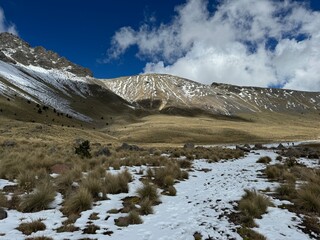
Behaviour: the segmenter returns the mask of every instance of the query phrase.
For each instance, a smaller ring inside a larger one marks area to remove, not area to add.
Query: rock
[[[95,156],[111,156],[111,152],[110,151],[107,147],[104,147],[100,149],[99,148],[98,152],[96,152]]]
[[[265,149],[262,144],[255,144],[254,147],[255,150],[260,150]]]
[[[249,148],[250,149],[243,147],[242,147],[238,145],[236,145],[236,149],[242,150],[242,151],[246,152],[250,152],[251,149]]]
[[[277,147],[278,150],[281,150],[286,149],[282,143],[280,143]]]
[[[2,220],[8,217],[8,215],[6,211],[2,208],[0,208],[0,220]]]
[[[70,167],[68,165],[64,164],[56,164],[51,167],[51,172],[53,173],[60,174],[66,172],[70,170]]]
[[[16,146],[16,142],[12,140],[5,140],[2,145],[4,147],[12,147]]]
[[[243,147],[247,149],[251,149],[250,145],[248,144],[244,144],[244,146]]]
[[[188,143],[184,144],[184,147],[182,148],[189,149],[194,149],[195,146],[194,143]]]
[[[130,145],[127,143],[123,143],[118,149],[117,147],[117,151],[125,150],[134,151],[139,151],[143,150],[143,149],[135,145]]]

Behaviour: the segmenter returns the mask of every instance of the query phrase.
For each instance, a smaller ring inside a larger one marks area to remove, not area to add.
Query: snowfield
[[[0,239],[22,239],[26,238],[21,232],[15,229],[22,222],[28,222],[42,218],[48,229],[31,234],[27,237],[46,236],[55,239],[78,239],[82,238],[127,240],[131,239],[152,240],[156,239],[167,240],[194,240],[193,234],[197,232],[201,233],[204,239],[211,237],[210,239],[242,239],[236,232],[236,225],[230,223],[227,215],[234,211],[235,202],[239,200],[244,193],[244,189],[252,189],[263,190],[269,187],[271,190],[278,186],[278,183],[268,181],[260,176],[260,171],[264,169],[266,165],[255,162],[262,156],[270,156],[274,164],[277,154],[272,150],[258,150],[250,153],[244,158],[213,163],[207,163],[205,159],[198,159],[193,162],[193,171],[189,173],[189,179],[176,184],[177,196],[161,196],[162,203],[154,208],[154,214],[142,216],[143,224],[124,227],[117,227],[114,223],[114,219],[126,214],[108,214],[108,210],[122,207],[122,198],[134,195],[137,187],[141,186],[139,171],[141,167],[129,167],[128,170],[134,175],[134,180],[129,184],[130,190],[128,194],[107,195],[111,200],[100,201],[90,210],[83,212],[74,225],[81,229],[75,232],[67,233],[68,232],[59,233],[55,231],[66,219],[59,210],[59,205],[62,201],[61,194],[57,195],[54,205],[58,206],[57,208],[36,213],[21,213],[14,210],[8,210],[8,218],[0,221]],[[311,239],[308,235],[302,232],[298,227],[301,220],[299,216],[286,210],[275,207],[268,207],[268,213],[264,214],[262,219],[256,220],[258,226],[255,230],[271,240],[298,240]],[[89,221],[101,228],[94,234],[83,234],[83,230]],[[89,220],[89,215],[94,212],[99,213],[99,220]],[[0,188],[13,183],[4,180],[0,180]],[[289,202],[272,199],[275,206]],[[108,231],[114,232],[109,236],[103,234]],[[311,163],[312,167],[319,167],[319,164]]]

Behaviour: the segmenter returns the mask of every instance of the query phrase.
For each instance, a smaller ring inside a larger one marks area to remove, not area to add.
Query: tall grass
[[[45,181],[37,186],[35,190],[31,193],[25,196],[22,200],[20,204],[19,209],[24,212],[35,212],[47,209],[50,203],[54,201],[56,193],[54,188],[52,184],[49,182]]]
[[[93,199],[91,193],[85,188],[82,187],[72,194],[65,200],[63,208],[63,212],[67,214],[68,215],[74,214],[78,214],[83,211],[90,209],[91,209],[93,201]]]
[[[266,197],[260,194],[255,190],[251,190],[245,189],[245,194],[239,202],[238,206],[240,211],[243,216],[244,224],[250,226],[254,225],[253,223],[253,219],[256,218],[260,218],[262,214],[266,213],[267,207],[272,205],[271,201]]]

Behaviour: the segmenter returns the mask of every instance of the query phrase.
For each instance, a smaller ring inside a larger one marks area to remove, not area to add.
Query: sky
[[[44,46],[47,50],[52,50],[78,64],[90,68],[97,78],[111,78],[151,72],[173,74],[206,84],[216,82],[247,86],[272,87],[311,91],[320,91],[320,0],[150,0],[97,0],[91,1],[67,0],[26,1],[22,0],[0,0],[0,32],[8,31],[19,36],[33,46]]]

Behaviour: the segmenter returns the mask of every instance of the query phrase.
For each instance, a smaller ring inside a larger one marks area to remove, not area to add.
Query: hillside
[[[241,87],[229,85],[213,83],[211,86],[205,85],[185,79],[169,75],[157,74],[145,74],[142,75],[118,78],[104,81],[104,84],[111,90],[131,103],[135,103],[144,108],[156,110],[163,112],[174,112],[174,110],[186,111],[195,110],[200,110],[207,113],[225,115],[236,115],[241,113],[272,112],[296,112],[303,113],[320,111],[320,93],[316,92],[303,92],[287,90],[267,88]]]
[[[105,80],[93,78],[90,70],[75,64],[53,52],[40,47],[32,47],[20,38],[8,33],[0,33],[0,121],[6,124],[14,123],[19,125],[25,122],[59,126],[65,131],[64,127],[85,128],[104,133],[119,141],[137,142],[145,144],[151,144],[180,143],[190,141],[199,143],[246,142],[268,142],[278,140],[291,140],[312,139],[320,137],[319,123],[320,114],[320,93],[314,92],[303,92],[287,90],[266,88],[243,87],[220,84],[205,85],[175,76],[159,74],[149,74]]]

